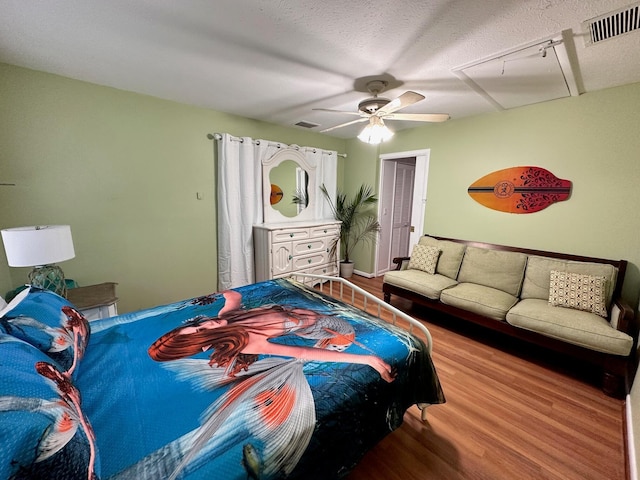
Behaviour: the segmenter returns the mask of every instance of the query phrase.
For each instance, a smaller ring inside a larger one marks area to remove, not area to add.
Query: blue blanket
[[[96,479],[207,479],[338,478],[346,475],[372,446],[401,424],[405,410],[414,403],[439,404],[445,400],[433,365],[423,343],[414,336],[318,292],[284,280],[275,280],[93,322],[89,339],[70,375],[59,368],[81,396],[81,404],[73,411],[78,420],[75,436],[93,447],[66,446],[58,452],[75,451],[79,466],[91,463]],[[12,326],[17,319],[15,307],[7,316],[6,324]],[[47,478],[40,476],[19,476],[8,467],[8,478]],[[84,468],[65,478],[88,478]],[[4,417],[0,390],[0,435]],[[61,383],[48,380],[59,393]]]

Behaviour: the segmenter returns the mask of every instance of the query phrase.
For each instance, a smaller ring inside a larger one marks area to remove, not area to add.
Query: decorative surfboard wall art
[[[270,204],[273,205],[278,203],[282,200],[283,196],[283,191],[278,185],[272,184],[271,185]]]
[[[495,171],[477,180],[469,186],[468,192],[471,197],[485,207],[504,212],[521,214],[532,213],[539,211],[554,203],[566,200],[570,197],[572,181],[557,178],[554,174],[543,168],[534,166],[519,166]]]

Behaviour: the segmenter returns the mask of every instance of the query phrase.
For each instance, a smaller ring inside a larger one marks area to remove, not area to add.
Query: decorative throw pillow
[[[415,269],[424,271],[430,274],[435,274],[438,259],[441,252],[437,247],[416,244],[413,249],[408,266],[409,269]]]
[[[81,410],[80,394],[69,378],[62,374],[57,364],[47,355],[28,343],[12,336],[0,333],[0,355],[2,366],[0,370],[0,436],[2,440],[0,448],[0,478],[92,480],[97,478],[100,470],[92,428]]]
[[[605,302],[606,294],[606,277],[581,274],[552,270],[550,274],[549,305],[572,308],[591,312],[606,318],[607,314]]]
[[[72,304],[62,297],[48,290],[31,287],[20,292],[0,313],[0,331],[12,335],[29,343],[48,355],[61,366],[68,376],[74,374],[79,361],[82,357],[89,339],[90,328],[87,320]]]

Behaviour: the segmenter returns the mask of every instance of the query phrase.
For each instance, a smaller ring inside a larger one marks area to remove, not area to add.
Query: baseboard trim
[[[354,269],[354,274],[367,278],[374,278],[375,276],[375,274],[366,272],[364,272],[357,270]]]
[[[635,444],[632,418],[633,420],[630,395],[627,395],[625,405],[625,420],[627,439],[627,444],[629,468],[629,480],[638,480],[638,476],[635,451]]]

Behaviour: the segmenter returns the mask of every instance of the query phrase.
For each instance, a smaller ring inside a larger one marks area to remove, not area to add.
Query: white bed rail
[[[306,285],[316,285],[320,292],[327,293],[343,302],[359,308],[355,301],[361,296],[364,307],[362,309],[368,313],[407,330],[411,333],[415,333],[415,330],[419,330],[425,337],[427,350],[430,356],[432,351],[432,337],[427,327],[417,320],[347,280],[341,277],[328,276],[300,273],[293,273],[289,278]],[[383,318],[383,312],[387,312],[389,318]],[[406,326],[397,320],[401,320],[409,324]],[[369,307],[373,307],[373,312]]]

